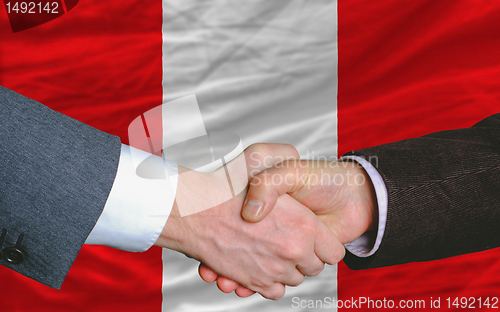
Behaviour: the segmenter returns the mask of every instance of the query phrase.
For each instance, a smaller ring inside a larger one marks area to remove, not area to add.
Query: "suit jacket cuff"
[[[175,197],[177,185],[177,167],[176,163],[126,145],[122,144],[118,170],[114,183],[102,214],[86,241],[85,244],[98,244],[128,251],[140,252],[149,249],[157,240],[163,229],[171,211]]]

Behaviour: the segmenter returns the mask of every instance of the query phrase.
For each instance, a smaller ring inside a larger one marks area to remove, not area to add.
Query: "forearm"
[[[116,174],[120,152],[120,138],[105,133],[52,110],[41,104],[0,86],[0,116],[2,120],[0,124],[0,144],[2,148],[0,167],[2,174],[0,191],[1,205],[0,224],[7,229],[7,236],[3,246],[14,246],[19,235],[23,234],[22,246],[28,255],[25,261],[19,264],[3,264],[22,274],[55,288],[59,288],[85,240],[95,224],[105,204]]]

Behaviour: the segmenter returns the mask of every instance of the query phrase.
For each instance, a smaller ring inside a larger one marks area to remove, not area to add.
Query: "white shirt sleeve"
[[[178,169],[176,163],[126,145],[122,144],[117,174],[103,211],[94,228],[86,240],[85,244],[98,244],[129,251],[140,252],[149,249],[156,241],[161,233],[170,214],[174,202],[177,186],[177,175]]]
[[[377,233],[375,231],[367,232],[352,242],[345,244],[346,249],[358,257],[368,257],[375,253],[378,249],[381,243],[385,230],[387,217],[388,199],[387,189],[381,176],[373,165],[362,157],[354,156],[345,156],[339,159],[341,160],[346,159],[352,159],[361,165],[370,177],[376,193],[379,217]],[[376,238],[374,238],[376,234]]]

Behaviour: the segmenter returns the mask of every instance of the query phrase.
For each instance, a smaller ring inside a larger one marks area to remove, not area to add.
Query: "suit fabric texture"
[[[348,252],[344,260],[351,269],[371,268],[438,259],[500,247],[500,166],[500,114],[496,114],[481,121],[470,128],[453,130],[434,133],[421,137],[365,149],[350,153],[364,158],[377,168],[385,183],[388,193],[388,208],[385,232],[378,250],[371,256],[363,258],[358,257]]]
[[[115,177],[119,161],[121,144],[119,138],[98,130],[57,112],[37,102],[0,86],[0,223],[0,227],[8,231],[2,248],[15,245],[20,234],[24,235],[21,245],[28,257],[20,264],[11,264],[2,259],[0,263],[26,276],[55,288],[60,288],[65,277],[87,237],[93,228],[104,207]]]

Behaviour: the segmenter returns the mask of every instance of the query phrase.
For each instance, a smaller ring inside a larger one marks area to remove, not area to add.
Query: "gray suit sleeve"
[[[500,157],[500,113],[487,118],[470,128],[439,132],[416,138],[365,149],[352,153],[370,160],[384,179],[388,192],[388,202],[387,221],[384,236],[377,252],[369,257],[363,258],[347,253],[344,261],[350,268],[357,269],[380,267],[418,261],[427,261],[500,247]]]
[[[39,103],[0,86],[0,227],[8,231],[2,248],[14,246],[20,234],[24,235],[21,245],[27,256],[21,264],[12,264],[0,259],[1,264],[28,277],[55,288],[60,288],[64,279],[86,238],[93,228],[103,209],[115,178],[120,154],[120,138],[98,130],[50,109]]]

